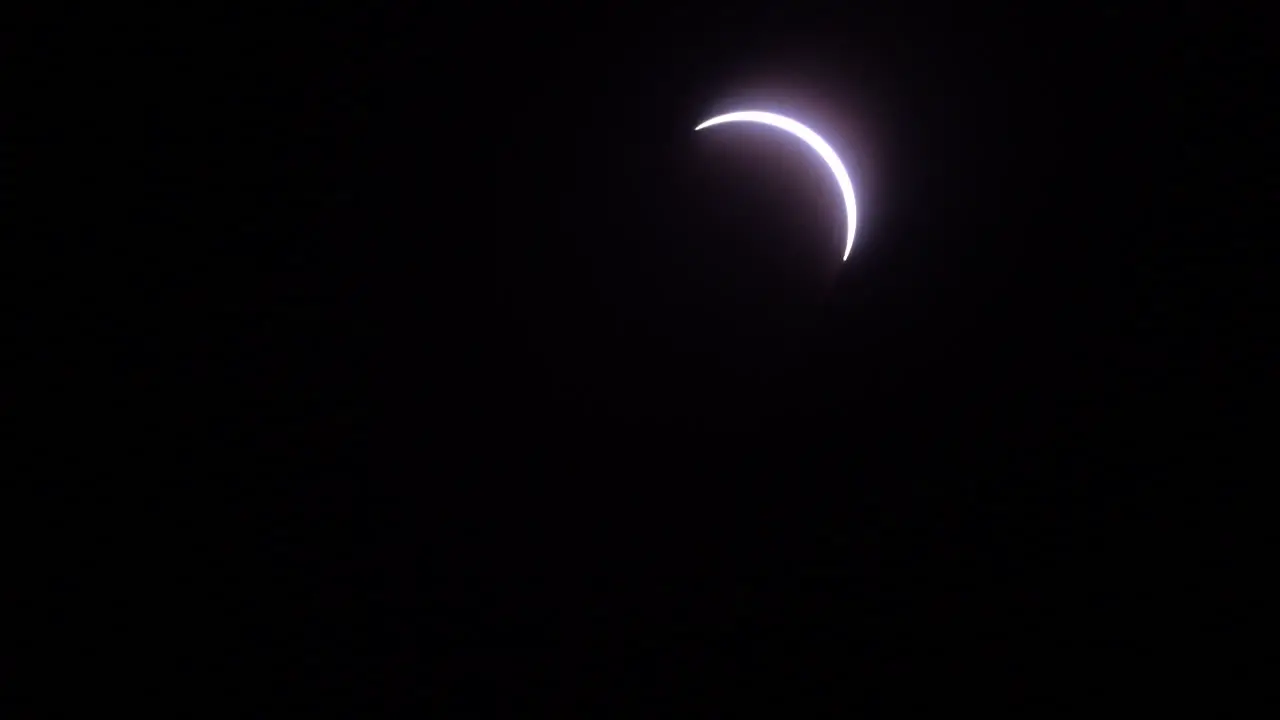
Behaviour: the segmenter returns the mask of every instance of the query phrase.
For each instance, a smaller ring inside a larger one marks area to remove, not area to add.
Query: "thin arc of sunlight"
[[[844,166],[835,152],[817,133],[800,123],[784,116],[762,111],[738,111],[714,117],[696,126],[695,131],[723,123],[734,122],[756,122],[772,126],[788,132],[803,140],[819,154],[834,174],[842,194],[847,212],[847,226],[846,246],[842,260],[847,260],[852,247],[856,228],[856,204],[851,180]]]

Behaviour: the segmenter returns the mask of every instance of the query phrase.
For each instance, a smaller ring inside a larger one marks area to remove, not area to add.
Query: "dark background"
[[[85,36],[43,76],[78,89],[49,142],[72,159],[50,185],[110,192],[111,201],[77,215],[88,254],[62,258],[48,326],[75,383],[59,427],[106,439],[107,455],[73,443],[61,452],[91,469],[121,468],[125,479],[58,497],[112,526],[93,584],[68,591],[68,613],[99,629],[124,610],[170,619],[156,657],[195,657],[177,673],[219,687],[329,699],[369,696],[391,707],[456,700],[460,707],[660,708],[673,699],[702,696],[708,710],[881,693],[890,677],[916,682],[964,669],[971,693],[1008,699],[1067,666],[1102,681],[1170,663],[1192,636],[1233,646],[1251,630],[1223,608],[1240,607],[1257,528],[1238,513],[1243,481],[1258,472],[1244,448],[1265,426],[1259,393],[1262,265],[1246,218],[1264,189],[1238,162],[1264,146],[1234,88],[1261,57],[1255,22],[1210,17],[1192,3],[1122,11],[1099,5],[1000,11],[925,3],[423,8],[403,2],[359,10],[63,19]],[[819,130],[847,162],[859,197],[859,233],[849,261],[839,262],[845,223],[833,180],[799,141],[761,127],[692,128],[715,113],[751,106],[778,108]]]

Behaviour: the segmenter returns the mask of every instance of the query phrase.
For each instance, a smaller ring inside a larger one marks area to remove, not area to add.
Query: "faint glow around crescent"
[[[701,130],[708,127],[729,122],[754,122],[766,124],[786,131],[802,139],[819,154],[835,175],[841,191],[847,211],[847,231],[846,244],[843,259],[847,259],[853,244],[856,226],[856,204],[851,180],[845,168],[833,149],[819,136],[812,130],[800,123],[784,116],[762,111],[740,111],[714,117],[697,126],[694,130]]]

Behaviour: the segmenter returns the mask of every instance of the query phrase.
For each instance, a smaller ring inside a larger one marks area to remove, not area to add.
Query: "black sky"
[[[97,247],[85,267],[119,266],[114,284],[79,285],[67,317],[121,341],[89,372],[121,408],[157,408],[121,448],[148,457],[164,446],[200,467],[160,499],[171,533],[201,536],[178,572],[199,588],[219,586],[214,615],[242,617],[259,660],[298,685],[377,686],[385,702],[473,688],[478,703],[693,694],[703,672],[745,693],[757,673],[802,694],[851,685],[855,667],[901,674],[984,658],[1016,676],[1018,652],[1046,653],[1071,632],[1155,615],[1175,597],[1214,585],[1239,539],[1216,528],[1230,491],[1206,478],[1242,472],[1230,444],[1257,430],[1241,407],[1262,364],[1242,349],[1260,337],[1258,265],[1249,261],[1243,212],[1263,195],[1225,162],[1226,142],[1251,138],[1220,79],[1252,64],[1258,45],[1179,4],[1149,11],[1086,7],[989,10],[929,3],[725,5],[433,8],[401,4],[350,12],[155,18],[147,51],[124,71],[62,69],[97,93],[79,109],[102,131],[81,143],[103,153],[85,181],[110,186],[126,173],[141,183],[106,219],[146,225],[136,244]],[[833,181],[799,142],[758,128],[692,129],[712,114],[751,105],[775,107],[818,129],[847,160],[859,195],[859,234],[849,261],[839,263],[843,219]],[[1137,658],[1169,637],[1115,640],[1117,656]],[[820,642],[817,651],[749,649],[750,641]],[[92,297],[124,298],[111,320]]]

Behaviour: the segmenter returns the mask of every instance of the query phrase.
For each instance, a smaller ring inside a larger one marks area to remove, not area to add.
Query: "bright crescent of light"
[[[729,122],[756,122],[766,124],[786,131],[802,139],[819,154],[835,175],[841,191],[847,211],[847,231],[846,244],[843,259],[847,259],[853,244],[856,226],[856,204],[851,180],[845,168],[833,149],[819,136],[812,130],[800,123],[784,116],[762,111],[740,111],[714,117],[697,126],[694,131]]]

